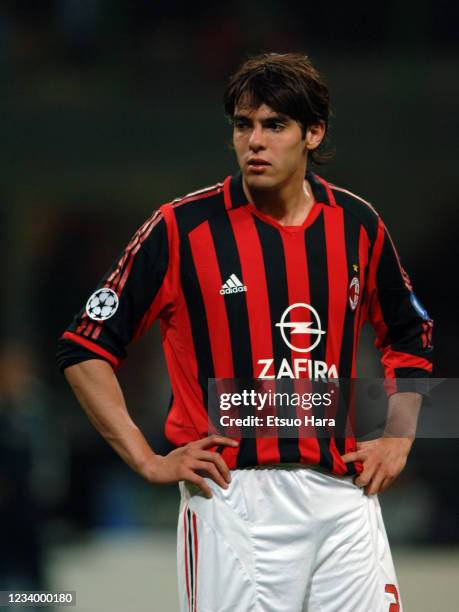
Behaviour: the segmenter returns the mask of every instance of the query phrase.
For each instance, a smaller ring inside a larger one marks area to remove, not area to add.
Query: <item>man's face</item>
[[[233,143],[239,165],[248,188],[254,190],[275,189],[285,185],[299,176],[304,177],[308,147],[307,138],[303,137],[301,126],[298,122],[285,115],[278,113],[264,103],[256,109],[243,106],[237,106],[233,118]]]

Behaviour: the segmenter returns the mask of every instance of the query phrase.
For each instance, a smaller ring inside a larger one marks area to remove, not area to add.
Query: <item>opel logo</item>
[[[280,328],[283,339],[290,349],[300,352],[310,352],[320,343],[322,336],[326,331],[322,330],[319,316],[316,310],[310,305],[303,303],[295,303],[287,308],[282,315],[280,322],[274,324]],[[291,311],[298,308],[309,311],[310,315],[306,318],[313,320],[301,322],[286,322],[287,317]],[[306,334],[311,336],[312,344],[306,348],[302,347],[296,346],[290,341],[291,337],[298,334]],[[290,334],[286,333],[286,330],[290,331]]]

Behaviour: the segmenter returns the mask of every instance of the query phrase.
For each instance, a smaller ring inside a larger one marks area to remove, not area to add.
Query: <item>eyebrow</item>
[[[290,117],[282,113],[277,113],[272,115],[271,115],[262,119],[262,123],[272,122],[273,121],[277,121],[286,122],[290,120]],[[242,114],[237,114],[233,116],[232,121],[253,121],[248,115]]]

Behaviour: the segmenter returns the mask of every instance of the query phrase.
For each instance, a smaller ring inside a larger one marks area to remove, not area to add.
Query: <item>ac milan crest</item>
[[[349,303],[350,307],[354,312],[357,307],[359,299],[360,291],[360,287],[359,278],[356,276],[354,276],[351,281],[349,286],[348,295]]]

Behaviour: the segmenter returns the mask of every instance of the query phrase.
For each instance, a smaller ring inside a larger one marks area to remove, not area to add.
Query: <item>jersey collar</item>
[[[243,189],[242,173],[240,172],[232,177],[228,177],[225,181],[227,189],[225,190],[228,197],[227,208],[235,208],[249,204],[248,200]],[[323,179],[308,169],[306,173],[306,177],[310,184],[316,202],[333,206],[334,204],[332,192],[327,182]]]

